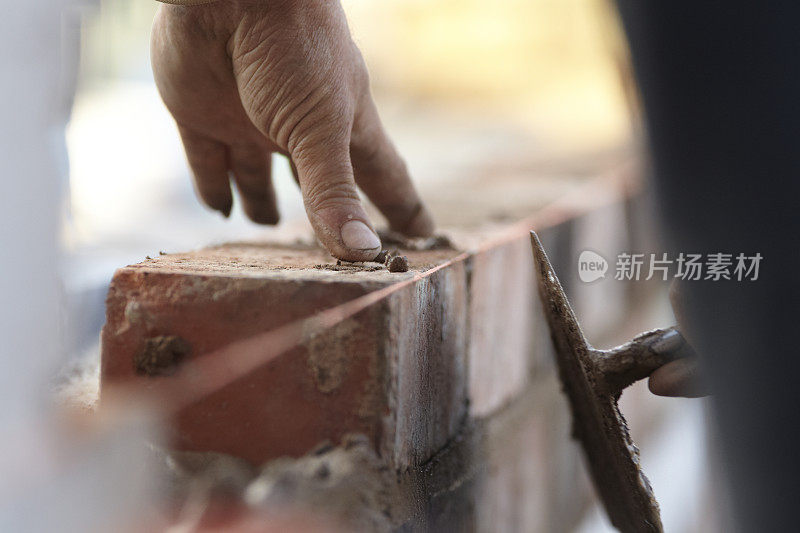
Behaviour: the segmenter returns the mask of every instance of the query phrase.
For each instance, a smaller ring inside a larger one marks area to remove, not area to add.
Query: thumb
[[[653,394],[661,396],[695,398],[705,396],[709,394],[702,379],[701,372],[697,359],[690,357],[675,360],[656,370],[649,378],[648,387]]]
[[[338,139],[307,137],[292,148],[290,155],[295,166],[307,214],[317,236],[326,248],[337,258],[349,261],[370,261],[380,252],[381,243],[368,218],[357,193],[349,151],[349,139],[344,138]]]

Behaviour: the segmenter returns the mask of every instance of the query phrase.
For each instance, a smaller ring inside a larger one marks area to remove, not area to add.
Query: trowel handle
[[[695,352],[675,326],[665,329],[659,329],[640,334],[628,343],[610,350],[595,351],[595,368],[602,375],[607,392],[620,392],[629,385],[648,376],[657,369],[673,360],[694,356]]]

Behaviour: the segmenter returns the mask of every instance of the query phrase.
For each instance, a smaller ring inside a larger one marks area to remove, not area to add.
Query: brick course
[[[325,439],[337,443],[347,433],[363,433],[389,465],[399,470],[423,464],[452,439],[468,416],[488,419],[530,388],[532,379],[552,371],[547,336],[534,292],[528,229],[537,227],[562,268],[575,270],[568,257],[581,233],[574,217],[607,205],[614,213],[620,194],[598,196],[593,191],[620,187],[619,179],[606,176],[583,191],[555,203],[528,219],[484,233],[456,235],[455,242],[468,251],[442,250],[423,252],[403,248],[411,263],[408,273],[391,273],[374,265],[335,265],[319,247],[308,245],[233,244],[185,254],[168,255],[120,269],[113,279],[107,302],[107,322],[102,335],[101,391],[104,396],[124,387],[156,399],[167,418],[171,445],[182,450],[223,452],[258,463],[282,456],[300,457]],[[134,362],[152,338],[181,338],[190,348],[163,376],[138,374]]]

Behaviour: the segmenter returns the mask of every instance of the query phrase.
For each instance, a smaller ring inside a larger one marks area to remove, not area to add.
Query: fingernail
[[[344,245],[348,248],[356,250],[369,250],[379,248],[381,245],[380,241],[376,234],[365,224],[358,220],[352,220],[345,223],[341,228],[341,235]]]

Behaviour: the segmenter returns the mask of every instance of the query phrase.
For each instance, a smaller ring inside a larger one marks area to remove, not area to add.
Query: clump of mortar
[[[408,258],[404,256],[397,255],[392,257],[388,262],[388,267],[389,272],[396,273],[407,272],[409,269],[409,265]]]
[[[136,353],[133,359],[134,370],[137,374],[151,376],[167,376],[173,374],[181,360],[191,352],[191,345],[185,340],[180,337],[172,335],[148,338],[140,351]]]
[[[299,506],[322,511],[335,517],[354,531],[365,531],[386,532],[392,531],[400,524],[403,511],[398,503],[401,499],[396,481],[387,466],[381,462],[364,436],[346,436],[341,446],[324,445],[308,455],[298,459],[283,458],[272,461],[264,466],[260,474],[246,489],[245,500],[249,505],[261,508],[280,508],[288,506]]]
[[[316,514],[326,515],[351,531],[391,532],[397,530],[407,514],[397,481],[391,470],[379,459],[364,435],[346,435],[339,447],[325,442],[305,456],[298,458],[278,458],[267,463],[259,469],[242,460],[225,454],[169,451],[153,448],[153,459],[161,465],[163,487],[171,504],[183,509],[196,508],[194,520],[198,522],[204,512],[203,506],[213,497],[233,499],[256,509],[279,512],[286,509],[307,509]]]

